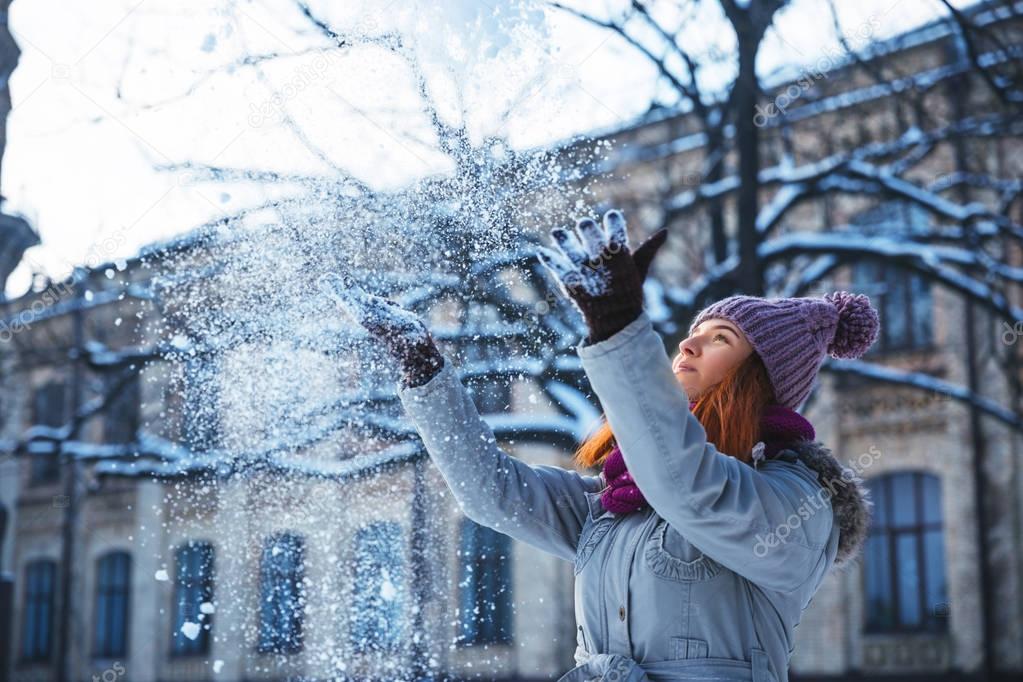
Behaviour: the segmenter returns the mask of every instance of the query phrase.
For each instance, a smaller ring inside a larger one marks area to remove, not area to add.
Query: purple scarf
[[[603,465],[603,473],[608,485],[601,497],[601,504],[607,510],[621,514],[637,511],[648,504],[627,469],[625,462],[617,443]],[[765,443],[764,456],[768,458],[772,457],[796,439],[803,438],[810,440],[815,439],[815,432],[810,422],[793,410],[779,405],[768,405],[764,409],[761,421],[761,439]],[[695,406],[695,402],[689,402],[690,411]]]

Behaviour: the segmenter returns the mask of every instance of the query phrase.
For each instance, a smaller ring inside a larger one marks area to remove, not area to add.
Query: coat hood
[[[818,474],[818,481],[829,491],[835,522],[841,530],[835,564],[843,565],[859,556],[867,536],[872,515],[873,502],[863,481],[853,470],[839,462],[828,448],[818,441],[806,439],[798,439],[791,442],[773,458],[790,460],[797,458]]]

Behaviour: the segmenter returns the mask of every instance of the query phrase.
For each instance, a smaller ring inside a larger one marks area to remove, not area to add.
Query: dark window
[[[124,656],[127,652],[127,638],[129,630],[131,572],[131,558],[127,552],[118,551],[104,555],[97,560],[97,570],[95,624],[95,633],[93,649],[93,657],[103,657]]]
[[[929,281],[921,275],[889,261],[872,259],[855,262],[852,267],[852,287],[854,292],[868,295],[879,314],[880,330],[877,340],[868,351],[867,355],[903,350],[927,348],[933,344],[933,303]],[[887,202],[858,215],[851,223],[863,235],[907,240],[930,229],[930,219],[926,211],[916,205],[903,202]]]
[[[500,369],[506,351],[498,341],[494,340],[481,339],[467,344],[463,349],[465,368],[470,374],[466,382],[478,411],[482,414],[493,414],[502,412],[510,408],[511,396],[511,383],[507,375],[500,375],[494,371]],[[475,375],[489,373],[482,376]]]
[[[460,545],[461,552],[459,588],[460,602],[460,637],[463,644],[510,643],[513,637],[513,611],[511,571],[510,537],[466,518],[462,521]]]
[[[209,653],[209,647],[212,618],[214,552],[211,544],[204,542],[190,542],[178,548],[175,554],[174,627],[172,634],[172,653],[176,655],[199,655]]]
[[[874,503],[873,518],[864,553],[864,572],[867,632],[946,632],[948,607],[940,482],[936,476],[920,472],[896,472],[867,481]]]
[[[109,443],[128,443],[135,440],[139,424],[140,397],[139,382],[139,376],[136,374],[123,383],[118,380],[111,380],[107,390],[113,393],[106,409],[106,417],[104,421],[104,440]]]
[[[50,658],[53,648],[53,618],[56,572],[56,562],[44,559],[30,562],[25,566],[25,579],[21,647],[21,658],[26,661],[45,661]]]
[[[64,383],[54,381],[46,384],[38,388],[33,397],[33,425],[55,428],[63,427],[68,420],[69,415],[66,402],[66,392]],[[31,465],[30,476],[30,484],[39,484],[56,481],[59,477],[59,460],[56,454],[43,454],[35,453],[30,456]]]
[[[856,262],[852,268],[852,287],[854,292],[866,294],[878,311],[880,330],[877,340],[865,355],[880,354],[896,351],[929,348],[933,341],[933,303],[929,283],[920,275],[899,267],[892,263],[872,260]]]
[[[381,651],[392,651],[400,645],[402,636],[402,621],[404,594],[403,541],[400,524],[394,522],[376,522],[358,530],[355,538],[354,595],[350,641],[356,652]]]
[[[258,649],[260,653],[294,653],[301,650],[303,641],[303,612],[306,599],[304,581],[304,545],[302,539],[294,534],[287,533],[268,538],[264,545],[261,563],[260,620]]]

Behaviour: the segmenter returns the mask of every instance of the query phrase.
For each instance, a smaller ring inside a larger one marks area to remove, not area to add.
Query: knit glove
[[[444,365],[444,358],[435,344],[426,326],[416,314],[403,308],[390,299],[367,293],[347,274],[330,273],[320,278],[319,283],[321,289],[351,315],[373,336],[383,342],[401,370],[402,377],[401,382],[405,388],[423,385],[436,375]]]
[[[612,210],[604,214],[603,228],[590,218],[579,219],[574,230],[555,228],[550,232],[556,243],[557,251],[542,246],[538,248],[538,259],[553,275],[561,290],[581,312],[590,332],[582,345],[590,345],[607,339],[638,318],[643,309],[643,284],[653,257],[666,240],[667,230],[663,228],[644,241],[634,252],[630,250],[625,220],[620,211]]]

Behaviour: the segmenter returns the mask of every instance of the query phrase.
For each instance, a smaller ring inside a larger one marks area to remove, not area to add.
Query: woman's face
[[[702,392],[722,380],[729,370],[743,361],[753,352],[753,348],[737,326],[724,319],[718,318],[708,318],[695,328],[690,336],[682,340],[679,345],[679,353],[673,360],[673,371],[685,390],[690,400],[696,400]]]

